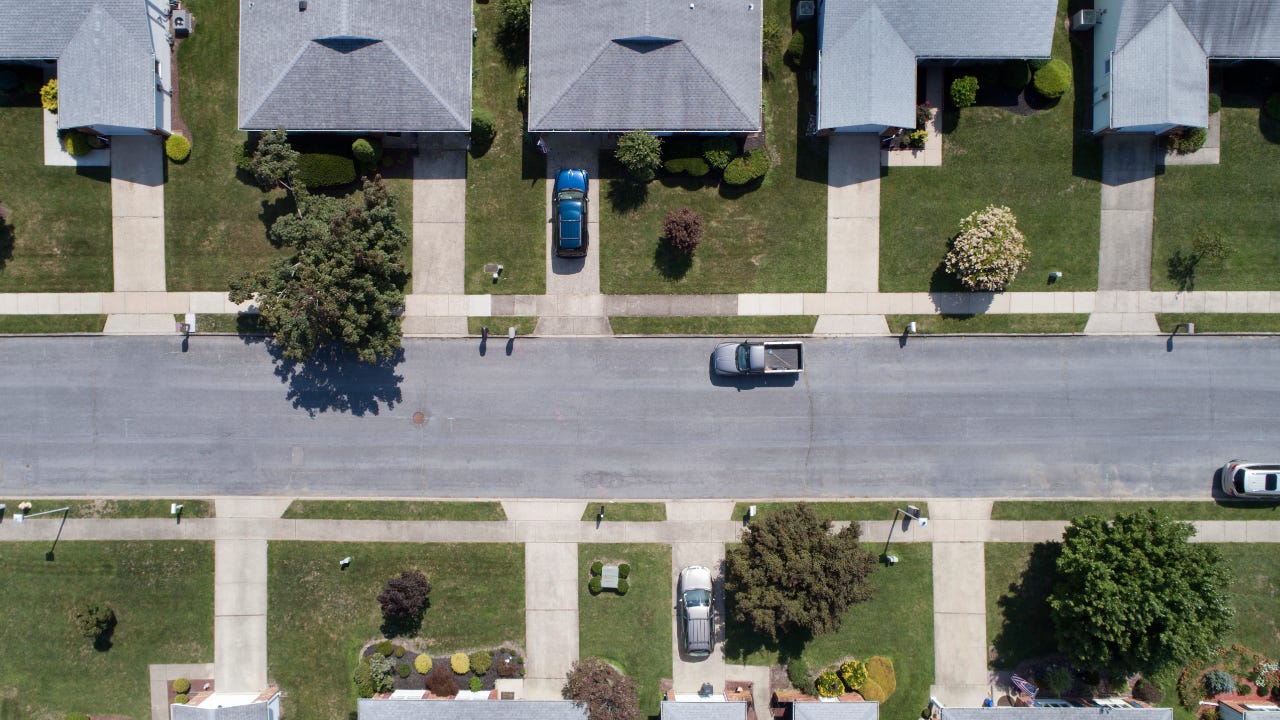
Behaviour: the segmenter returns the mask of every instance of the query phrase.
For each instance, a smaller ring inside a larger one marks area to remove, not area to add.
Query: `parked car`
[[[588,191],[589,175],[585,169],[561,169],[556,176],[553,191],[553,231],[555,255],[562,257],[581,257],[587,254],[588,244],[587,229],[588,207]]]
[[[1232,460],[1223,467],[1221,474],[1221,486],[1224,493],[1237,497],[1280,500],[1280,464],[1248,463]]]
[[[703,566],[690,566],[680,570],[677,603],[680,630],[682,634],[682,649],[685,654],[696,657],[708,656],[711,652],[714,644],[714,609],[711,571]]]
[[[728,376],[766,374],[795,374],[803,371],[803,344],[799,342],[733,342],[722,343],[716,346],[713,356],[715,372],[719,375]]]

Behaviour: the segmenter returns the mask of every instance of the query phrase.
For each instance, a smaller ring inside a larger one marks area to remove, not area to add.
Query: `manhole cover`
[[[499,267],[498,263],[486,263],[484,266],[484,273],[493,273],[498,271]]]
[[[425,421],[425,417],[424,413],[420,412],[415,412],[412,417],[412,420],[415,425],[422,425]]]

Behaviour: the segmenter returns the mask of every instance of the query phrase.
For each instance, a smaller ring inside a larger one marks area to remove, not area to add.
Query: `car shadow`
[[[1273,500],[1257,498],[1241,498],[1230,495],[1223,491],[1221,481],[1222,468],[1218,468],[1214,473],[1211,491],[1213,502],[1220,507],[1238,510],[1249,514],[1238,519],[1245,520],[1274,520],[1276,515],[1280,515],[1280,500]]]
[[[582,272],[586,264],[586,256],[580,257],[561,257],[551,253],[551,267],[553,274],[560,275],[572,275]]]
[[[801,373],[783,373],[768,375],[723,376],[716,373],[714,366],[714,354],[708,360],[708,372],[711,384],[716,387],[733,387],[740,391],[766,387],[793,387],[798,381]]]

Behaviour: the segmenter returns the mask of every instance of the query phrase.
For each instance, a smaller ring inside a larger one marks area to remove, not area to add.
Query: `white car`
[[[710,570],[701,566],[689,566],[680,571],[677,602],[680,631],[682,635],[682,647],[687,656],[702,657],[710,655],[714,644],[714,613],[712,576]]]
[[[1237,497],[1280,500],[1280,464],[1248,463],[1232,460],[1223,467],[1221,474],[1221,486],[1224,493]]]

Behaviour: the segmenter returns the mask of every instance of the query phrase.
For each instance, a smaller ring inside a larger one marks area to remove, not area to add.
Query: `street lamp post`
[[[908,505],[906,510],[899,508],[896,509],[883,552],[881,556],[882,561],[889,565],[896,565],[899,560],[897,556],[888,554],[889,547],[899,514],[903,516],[907,519],[908,527],[912,521],[919,523],[920,527],[926,527],[928,523],[928,517],[921,517],[921,512],[919,507],[912,505]]]
[[[59,513],[63,513],[60,522],[59,527],[52,546],[46,554],[46,561],[53,561],[55,558],[54,552],[69,513],[70,506],[61,508],[29,514],[19,513],[14,518],[17,523],[21,524],[28,518]]]

